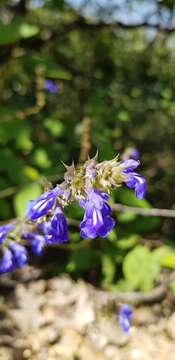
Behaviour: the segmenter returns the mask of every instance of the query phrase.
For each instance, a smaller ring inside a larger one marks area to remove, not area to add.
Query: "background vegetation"
[[[175,140],[175,5],[173,0],[151,1],[109,1],[19,0],[14,1],[0,0],[0,7],[0,161],[0,220],[4,221],[22,215],[28,199],[34,198],[41,192],[45,177],[54,182],[61,179],[64,169],[59,160],[70,163],[73,159],[77,162],[82,160],[88,150],[92,156],[98,147],[101,159],[109,159],[119,152],[122,153],[128,146],[135,146],[141,154],[142,174],[147,178],[148,191],[146,200],[140,201],[127,189],[119,189],[113,195],[113,201],[132,206],[145,207],[173,208],[175,196],[174,180],[175,176],[174,158]],[[70,243],[66,249],[54,250],[56,255],[51,254],[51,261],[44,266],[51,275],[64,271],[69,272],[75,277],[83,276],[88,280],[111,289],[136,290],[148,291],[159,281],[160,271],[169,271],[163,269],[175,269],[174,232],[174,219],[161,219],[157,217],[145,217],[128,212],[117,214],[117,225],[106,240],[80,241],[76,222],[71,222]],[[53,80],[57,88],[56,93],[51,93],[44,89],[44,79]],[[75,206],[67,212],[70,219],[79,220],[83,214]],[[171,287],[175,289],[175,283],[171,283]]]

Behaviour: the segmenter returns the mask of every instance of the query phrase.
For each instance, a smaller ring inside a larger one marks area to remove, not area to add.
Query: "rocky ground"
[[[30,280],[28,276],[31,269],[27,269],[25,276],[25,281],[14,280],[5,276],[0,282],[1,295],[0,302],[0,360],[20,360],[24,359],[39,360],[150,360],[175,360],[175,311],[169,309],[165,300],[161,303],[156,303],[151,306],[145,306],[134,307],[133,323],[129,335],[124,335],[118,325],[115,311],[109,310],[110,306],[104,303],[104,294],[82,280],[75,282],[65,275],[59,278],[45,279],[34,275]]]

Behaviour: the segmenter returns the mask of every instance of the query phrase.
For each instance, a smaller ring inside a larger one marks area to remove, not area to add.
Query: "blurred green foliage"
[[[70,163],[73,157],[77,163],[80,159],[85,117],[92,119],[89,133],[92,156],[98,147],[101,160],[108,159],[129,146],[135,146],[139,149],[143,166],[141,170],[148,182],[148,200],[139,201],[128,189],[118,189],[112,196],[112,201],[131,206],[146,207],[173,207],[175,169],[174,165],[175,133],[175,31],[161,31],[160,27],[148,26],[144,27],[110,26],[114,15],[107,7],[93,12],[75,9],[72,2],[48,0],[38,1],[0,1],[0,4],[0,130],[0,219],[6,220],[23,214],[27,201],[42,192],[42,185],[44,176],[55,183],[61,179],[64,170],[60,162]],[[145,291],[152,288],[162,267],[175,269],[174,232],[173,222],[155,217],[142,217],[129,212],[117,214],[118,223],[107,239],[80,242],[76,226],[72,225],[70,229],[71,246],[68,250],[68,261],[63,265],[55,265],[54,272],[67,271],[74,276],[85,276],[91,280],[95,278],[107,287],[121,290],[136,289]],[[157,10],[163,27],[168,27],[174,7],[174,1],[161,1]],[[43,89],[43,81],[48,78],[54,81],[58,89],[55,95]],[[68,210],[68,218],[81,219],[83,213],[75,206]],[[138,10],[144,1],[136,1]],[[115,7],[116,17],[121,13]]]

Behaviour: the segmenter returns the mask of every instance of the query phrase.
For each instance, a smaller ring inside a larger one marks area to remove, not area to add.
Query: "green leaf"
[[[117,282],[118,283],[111,286],[111,290],[119,292],[121,291],[124,292],[131,291],[133,290],[133,286],[125,279],[121,279]]]
[[[4,24],[0,23],[0,45],[10,44],[14,43],[20,38],[19,27],[19,23],[18,23],[15,21],[9,24]]]
[[[130,119],[129,112],[127,111],[123,111],[125,110],[121,111],[117,114],[116,118],[118,118],[116,119],[122,122],[128,122]]]
[[[83,217],[84,210],[79,206],[78,205],[76,202],[73,202],[73,203],[68,206],[70,207],[67,207],[66,212],[66,213],[69,218],[76,219],[80,219],[80,221]]]
[[[26,38],[27,38],[37,35],[39,32],[39,27],[35,25],[24,23],[22,24],[21,25],[19,31],[21,37]]]
[[[126,211],[128,212],[119,213],[117,217],[118,221],[122,223],[126,223],[131,222],[137,218],[137,215],[131,212]]]
[[[41,194],[42,190],[40,185],[36,183],[33,183],[29,185],[22,188],[14,197],[14,207],[16,216],[23,216],[25,212],[26,207],[29,200],[34,199],[35,199]]]
[[[1,220],[6,220],[10,218],[11,214],[11,212],[10,205],[6,199],[0,199],[0,216]]]
[[[175,269],[175,252],[173,252],[169,254],[164,256],[163,258],[162,256],[161,262],[161,266],[166,267],[171,269]]]
[[[113,243],[116,243],[117,237],[117,233],[115,229],[113,229],[109,232],[108,237],[109,241]]]
[[[116,270],[116,265],[114,257],[107,253],[102,255],[102,272],[104,279],[104,283],[105,283],[109,284],[113,282]]]
[[[41,148],[37,148],[39,149],[36,149],[33,155],[33,162],[40,168],[47,169],[45,168],[50,168],[51,164],[51,162],[45,149]]]
[[[16,148],[29,151],[33,148],[33,144],[31,141],[31,130],[28,124],[27,123],[17,119],[13,119],[11,122],[1,121],[0,126],[0,143],[5,144],[8,142],[13,140],[15,142]]]
[[[128,234],[127,236],[120,238],[117,240],[117,246],[121,249],[129,249],[136,245],[138,242],[140,238],[141,237],[137,234]]]
[[[69,72],[62,69],[59,69],[55,67],[56,68],[51,67],[53,68],[48,69],[46,73],[47,77],[53,78],[56,79],[67,80],[71,80],[72,76]]]
[[[66,268],[68,272],[75,272],[73,271],[83,272],[88,269],[92,268],[96,263],[97,259],[94,253],[93,249],[86,247],[87,248],[83,248],[75,249],[72,253],[69,260]]]
[[[38,170],[30,166],[25,166],[23,170],[24,170],[24,174],[28,177],[27,178],[33,181],[37,180],[38,179],[40,175],[38,171],[36,171]]]
[[[159,217],[145,216],[137,216],[137,219],[132,222],[127,224],[127,227],[128,231],[141,233],[150,232],[155,230],[160,226],[161,220]]]
[[[44,126],[48,129],[49,129],[49,130],[52,135],[52,136],[57,137],[61,135],[62,135],[64,128],[63,124],[60,120],[52,118],[46,118],[44,122]]]
[[[158,260],[156,258],[146,246],[138,245],[126,255],[126,256],[123,263],[123,271],[126,281],[127,281],[132,285],[133,289],[138,289],[143,291],[147,291],[151,289],[153,287],[154,283],[155,280],[160,270],[160,264]]]

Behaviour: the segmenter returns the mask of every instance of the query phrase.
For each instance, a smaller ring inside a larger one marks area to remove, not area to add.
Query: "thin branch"
[[[100,308],[108,304],[109,302],[120,303],[124,302],[139,306],[144,304],[146,305],[156,303],[161,301],[165,299],[169,291],[169,284],[173,281],[175,280],[175,272],[173,272],[160,281],[160,285],[158,285],[149,291],[147,292],[132,291],[128,292],[113,292],[105,290],[97,290],[92,287],[92,285],[89,285],[90,292],[92,293],[92,296],[94,296],[96,300],[96,304],[97,308]]]
[[[171,218],[175,218],[175,210],[168,209],[150,208],[145,208],[133,207],[125,205],[119,204],[112,204],[111,207],[114,211],[129,212],[130,212],[137,215],[146,216],[157,216]]]
[[[82,121],[82,127],[81,142],[80,159],[82,162],[87,160],[90,151],[91,145],[90,137],[91,123],[91,119],[89,117],[85,117]]]
[[[152,289],[151,291],[147,292],[139,292],[135,291],[127,292],[113,292],[102,290],[95,290],[94,288],[90,287],[90,291],[92,292],[92,296],[94,295],[97,300],[98,298],[97,307],[101,307],[104,306],[110,302],[124,302],[136,305],[150,304],[158,302],[164,299],[167,293],[168,289],[169,288],[165,285],[161,285]]]
[[[121,21],[117,21],[109,22],[100,21],[95,23],[87,22],[85,18],[81,16],[79,16],[79,18],[73,22],[72,23],[71,27],[80,28],[90,30],[98,30],[106,28],[113,28],[111,29],[120,28],[126,30],[132,30],[140,28],[148,28],[158,30],[162,32],[169,33],[175,31],[175,27],[164,27],[157,23],[150,23],[147,21],[145,21],[141,23],[125,23]]]

